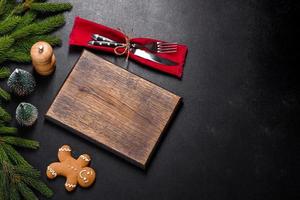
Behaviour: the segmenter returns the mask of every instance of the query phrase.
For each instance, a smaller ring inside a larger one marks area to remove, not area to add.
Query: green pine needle
[[[39,41],[43,41],[47,42],[52,46],[60,46],[61,44],[61,39],[59,37],[52,35],[38,35],[40,36],[35,36],[26,40],[18,42],[18,44],[16,44],[16,48],[19,49],[20,49],[25,52],[27,51],[29,56],[29,52],[33,44],[34,44]]]
[[[29,11],[27,12],[22,16],[21,20],[17,26],[16,29],[18,29],[23,28],[23,27],[28,25],[33,22],[36,18],[36,13],[33,11]]]
[[[28,185],[38,191],[46,197],[49,198],[53,195],[52,189],[51,191],[46,184],[41,181],[40,180],[29,177],[22,177],[22,180]]]
[[[0,125],[0,135],[15,135],[17,131],[17,128],[13,127],[9,127],[2,125]]]
[[[0,137],[0,141],[4,142],[11,145],[27,148],[32,149],[37,149],[39,146],[39,142],[32,140],[30,140],[18,137],[8,136],[2,136],[4,137]]]
[[[0,144],[0,167],[2,163],[2,167],[5,161],[6,163],[9,159],[5,151],[4,147]]]
[[[6,34],[7,33],[13,30],[21,20],[21,17],[17,16],[9,16],[11,17],[7,17],[5,21],[0,22],[0,35]]]
[[[0,67],[0,79],[6,78],[9,77],[9,76],[11,73],[10,69],[7,67]]]
[[[35,11],[44,13],[57,12],[61,12],[68,11],[72,9],[72,5],[69,3],[32,3],[30,7],[30,10],[34,10]]]
[[[1,16],[5,13],[6,1],[7,0],[0,0],[0,16]]]
[[[10,190],[9,179],[9,178],[4,170],[0,170],[0,194],[2,198],[3,196],[3,199],[8,199],[9,196],[10,195],[6,192]]]
[[[15,173],[20,174],[20,175],[32,178],[36,178],[36,179],[40,177],[41,176],[40,171],[39,171],[35,169],[30,166],[31,167],[21,166],[15,166]]]
[[[39,35],[43,34],[48,33],[65,24],[65,19],[63,15],[59,14],[59,15],[52,16],[45,19],[41,21],[33,23],[29,25],[17,30],[10,35],[12,38],[19,39],[30,36],[31,35]],[[1,46],[1,42],[0,44]]]
[[[6,53],[6,58],[4,59],[9,60],[16,62],[24,63],[28,63],[32,60],[31,59],[29,52],[25,52],[18,50],[16,49],[18,48],[12,48],[7,52]]]
[[[11,185],[9,189],[10,192],[9,193],[10,196],[9,197],[10,200],[20,200],[21,198],[21,197],[16,187],[12,184]]]
[[[21,182],[20,182],[16,184],[17,187],[19,192],[20,192],[23,198],[27,200],[36,200],[38,199],[34,193],[32,191],[25,183]]]
[[[4,90],[0,87],[0,97],[7,101],[9,101],[11,98],[10,94]]]
[[[7,51],[11,46],[12,46],[15,41],[12,37],[8,36],[3,36],[1,37],[0,38],[0,56],[1,54],[4,55]]]
[[[11,115],[7,112],[0,106],[0,123],[1,121],[5,122],[9,122],[11,119]]]
[[[31,166],[15,149],[10,145],[3,143],[2,146],[5,152],[9,158],[12,162],[13,163],[17,165],[30,166]]]

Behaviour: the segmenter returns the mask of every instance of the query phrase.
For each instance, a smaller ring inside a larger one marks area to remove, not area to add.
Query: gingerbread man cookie
[[[70,146],[66,145],[63,145],[58,151],[58,158],[60,162],[55,162],[49,165],[46,172],[49,179],[53,179],[57,176],[62,176],[66,177],[66,180],[65,187],[67,191],[71,191],[75,189],[77,185],[77,183],[82,187],[88,187],[92,185],[95,180],[96,176],[96,174],[94,170],[88,166],[91,159],[89,155],[85,154],[79,156],[77,160],[73,158],[71,154],[71,150]]]

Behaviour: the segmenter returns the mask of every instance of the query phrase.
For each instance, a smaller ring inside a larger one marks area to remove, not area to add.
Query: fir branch
[[[61,15],[57,15],[49,17],[41,21],[33,23],[18,30],[11,34],[11,38],[19,39],[27,37],[34,34],[35,35],[39,35],[43,34],[48,33],[65,24],[65,20],[63,15],[59,14]],[[1,47],[1,42],[0,45]]]
[[[9,161],[9,159],[1,143],[0,146],[0,167],[1,165],[0,170],[2,166],[3,169],[4,163]]]
[[[57,12],[61,12],[68,11],[72,9],[72,5],[69,3],[32,3],[30,6],[30,10],[32,10],[43,13]]]
[[[9,199],[12,200],[20,200],[21,198],[21,197],[16,187],[12,184],[11,185],[9,189],[10,193],[9,194]]]
[[[0,57],[1,55],[5,55],[5,53],[7,52],[7,48],[8,49],[12,46],[15,41],[12,37],[7,36],[3,36],[1,37],[0,38]]]
[[[7,101],[9,101],[11,98],[10,94],[4,90],[0,87],[0,97]]]
[[[9,178],[4,170],[0,170],[0,196],[1,194],[0,199],[4,198],[2,199],[6,200],[4,199],[9,199],[9,194],[6,192],[10,190],[9,182]]]
[[[14,13],[12,12],[16,4],[16,1],[10,0],[5,0],[5,5],[4,12],[1,17],[0,20],[2,20],[6,18],[6,17],[11,15]]]
[[[10,145],[3,143],[2,146],[5,152],[9,158],[10,161],[13,161],[11,162],[17,165],[30,166],[31,166],[15,149]]]
[[[29,56],[29,50],[31,49],[32,45],[39,41],[43,41],[47,42],[52,46],[60,46],[61,44],[61,39],[59,37],[52,35],[38,35],[40,36],[35,36],[26,40],[18,42],[16,45],[16,48],[26,52],[27,51]]]
[[[5,56],[5,60],[10,60],[15,62],[26,63],[30,62],[31,61],[31,57],[29,52],[24,52],[20,50],[15,50],[18,48],[13,48],[11,49],[7,52]],[[0,62],[1,64],[1,60]]]
[[[9,122],[11,119],[11,115],[7,112],[0,106],[0,123],[1,121],[4,122]]]
[[[22,177],[22,179],[24,182],[25,183],[39,192],[45,196],[45,197],[50,198],[53,194],[52,190],[49,189],[47,185],[38,179],[36,179],[29,177]]]
[[[38,199],[34,193],[32,191],[26,184],[22,182],[18,182],[16,185],[18,190],[24,198],[24,199],[29,200],[34,200]]]
[[[21,17],[17,16],[10,16],[8,17],[4,20],[5,21],[0,22],[0,35],[6,34],[7,33],[13,30],[21,20]]]
[[[41,174],[39,173],[41,172],[35,169],[30,166],[31,167],[21,166],[15,166],[15,173],[22,175],[20,176],[25,176],[33,178],[39,178]]]
[[[2,125],[0,125],[0,135],[15,135],[17,132],[17,128],[13,127],[9,127]]]
[[[7,67],[1,67],[0,70],[0,79],[9,77],[9,76],[11,73],[10,69]]]
[[[28,25],[34,21],[36,17],[36,13],[32,11],[29,11],[25,13],[22,17],[20,22],[17,26],[16,29],[19,29],[24,27]]]
[[[27,148],[32,149],[37,149],[39,146],[39,142],[32,140],[30,140],[18,137],[8,136],[2,136],[4,137],[0,137],[0,141],[4,142],[11,145]]]
[[[1,16],[5,13],[6,1],[7,0],[0,0],[0,16]]]

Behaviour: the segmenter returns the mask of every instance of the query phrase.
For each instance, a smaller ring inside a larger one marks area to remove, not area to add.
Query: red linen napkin
[[[70,45],[81,46],[89,48],[101,50],[102,51],[114,53],[114,48],[108,47],[96,46],[88,45],[88,43],[92,38],[92,34],[98,34],[104,36],[113,40],[117,42],[126,43],[125,34],[118,30],[110,28],[106,26],[81,18],[77,16],[75,20],[73,28],[70,34],[69,43]],[[166,54],[158,53],[159,56],[173,61],[178,64],[175,66],[168,66],[150,61],[135,55],[130,52],[128,57],[142,64],[163,72],[173,75],[179,78],[182,78],[183,68],[187,52],[187,46],[180,44],[176,53]],[[159,40],[148,38],[133,38],[129,41],[143,45],[155,41],[159,41]]]

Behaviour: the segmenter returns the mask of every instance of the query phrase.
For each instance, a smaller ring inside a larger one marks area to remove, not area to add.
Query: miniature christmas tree
[[[35,122],[37,120],[38,114],[38,110],[36,107],[29,103],[28,103],[23,102],[19,104],[16,110],[16,119],[20,125],[25,126],[32,126]]]
[[[35,88],[36,84],[34,77],[28,72],[24,70],[20,69],[16,69],[10,76],[7,82],[8,87],[12,90],[12,92],[19,96],[26,96],[33,92]]]

